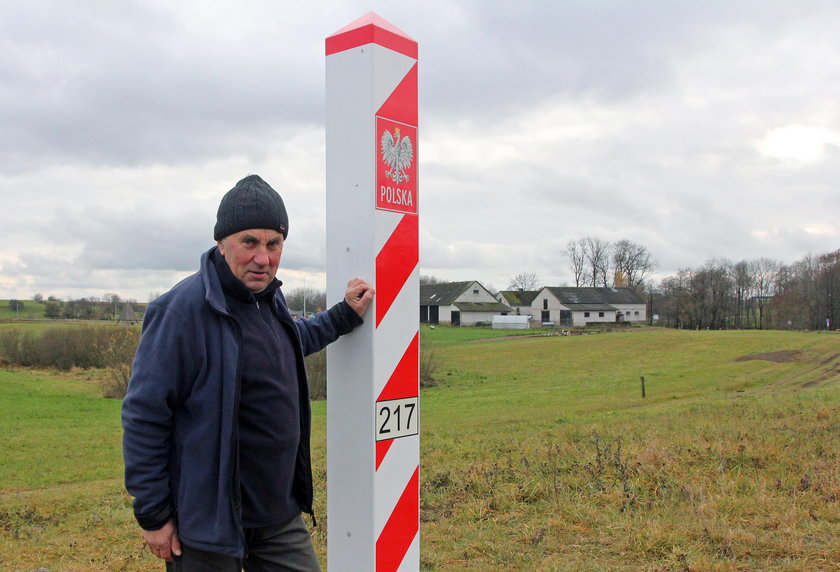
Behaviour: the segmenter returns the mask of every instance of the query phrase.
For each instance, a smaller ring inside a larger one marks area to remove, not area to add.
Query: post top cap
[[[416,59],[417,55],[417,42],[397,27],[377,14],[371,11],[352,22],[326,38],[326,55],[330,55],[370,43],[374,43]]]

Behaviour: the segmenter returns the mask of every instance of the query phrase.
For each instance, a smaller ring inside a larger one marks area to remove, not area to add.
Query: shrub
[[[28,367],[55,368],[67,371],[74,366],[84,368],[101,367],[101,361],[97,355],[96,341],[103,334],[92,328],[81,328],[72,330],[47,330],[42,335],[26,334],[14,331],[0,332],[0,359],[6,363]]]
[[[419,344],[419,383],[421,388],[434,386],[437,382],[435,376],[441,368],[441,360],[435,349],[430,341],[426,332],[421,329]]]
[[[0,332],[0,363],[5,364],[14,364],[18,362],[20,343],[20,333],[13,330]]]
[[[310,391],[310,398],[313,400],[322,400],[327,398],[327,377],[326,350],[322,350],[316,353],[311,354],[305,358],[305,363]]]
[[[111,329],[110,334],[102,342],[99,352],[109,373],[109,378],[103,382],[103,395],[107,398],[122,399],[126,394],[128,387],[128,383],[131,377],[133,360],[139,341],[141,332],[140,328],[119,326]]]
[[[10,331],[0,332],[0,362],[27,367],[54,368],[67,371],[74,367],[86,369],[91,368],[107,368],[110,378],[103,386],[103,396],[108,397],[120,398],[124,397],[131,371],[131,364],[140,338],[140,329],[133,327],[110,327],[63,328],[47,330],[40,335]]]

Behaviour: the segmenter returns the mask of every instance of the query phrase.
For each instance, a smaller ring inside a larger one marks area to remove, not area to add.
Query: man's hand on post
[[[146,542],[154,556],[161,558],[171,563],[174,557],[181,555],[181,547],[174,522],[170,519],[161,529],[153,531],[144,530],[143,534]]]
[[[345,300],[360,317],[363,316],[375,293],[369,284],[359,278],[354,278],[348,282],[348,284],[345,296]]]

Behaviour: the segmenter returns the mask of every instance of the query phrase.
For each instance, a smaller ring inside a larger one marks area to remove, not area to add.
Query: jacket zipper
[[[238,342],[239,349],[237,357],[237,371],[235,383],[234,411],[233,428],[234,434],[233,438],[234,442],[234,468],[232,476],[231,493],[231,501],[233,514],[244,549],[244,558],[247,558],[249,551],[242,524],[241,515],[241,494],[239,478],[239,458],[240,454],[239,433],[239,410],[241,391],[242,351],[243,340],[241,328],[236,320],[230,314],[226,314],[228,318],[234,326],[238,336]]]

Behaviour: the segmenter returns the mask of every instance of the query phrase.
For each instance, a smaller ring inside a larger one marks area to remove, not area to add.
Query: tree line
[[[837,304],[840,299],[840,250],[817,255],[809,254],[789,265],[766,257],[734,263],[726,259],[711,259],[697,269],[680,269],[676,275],[663,279],[658,287],[648,289],[652,307],[652,314],[659,314],[659,324],[671,327],[698,329],[744,328],[765,329],[837,329]]]
[[[136,302],[136,300],[125,300],[116,294],[107,294],[101,297],[91,296],[63,301],[52,296],[48,297],[44,304],[44,317],[50,319],[102,320],[116,320],[121,314],[126,303],[129,303],[135,312],[142,314],[145,306]],[[37,301],[38,294],[33,298]]]
[[[145,311],[146,303],[138,303],[135,299],[124,299],[115,293],[109,293],[100,297],[94,296],[63,300],[51,295],[45,298],[42,294],[36,293],[31,300],[37,304],[43,305],[43,317],[49,319],[94,320],[116,320],[121,314],[126,303],[130,304],[136,314],[140,315]],[[289,308],[297,311],[316,312],[326,308],[326,291],[308,287],[293,288],[285,295]],[[32,310],[26,306],[26,301],[13,299],[9,301],[9,310],[22,314],[28,312],[32,315]],[[160,294],[149,294],[149,302],[153,301]]]

